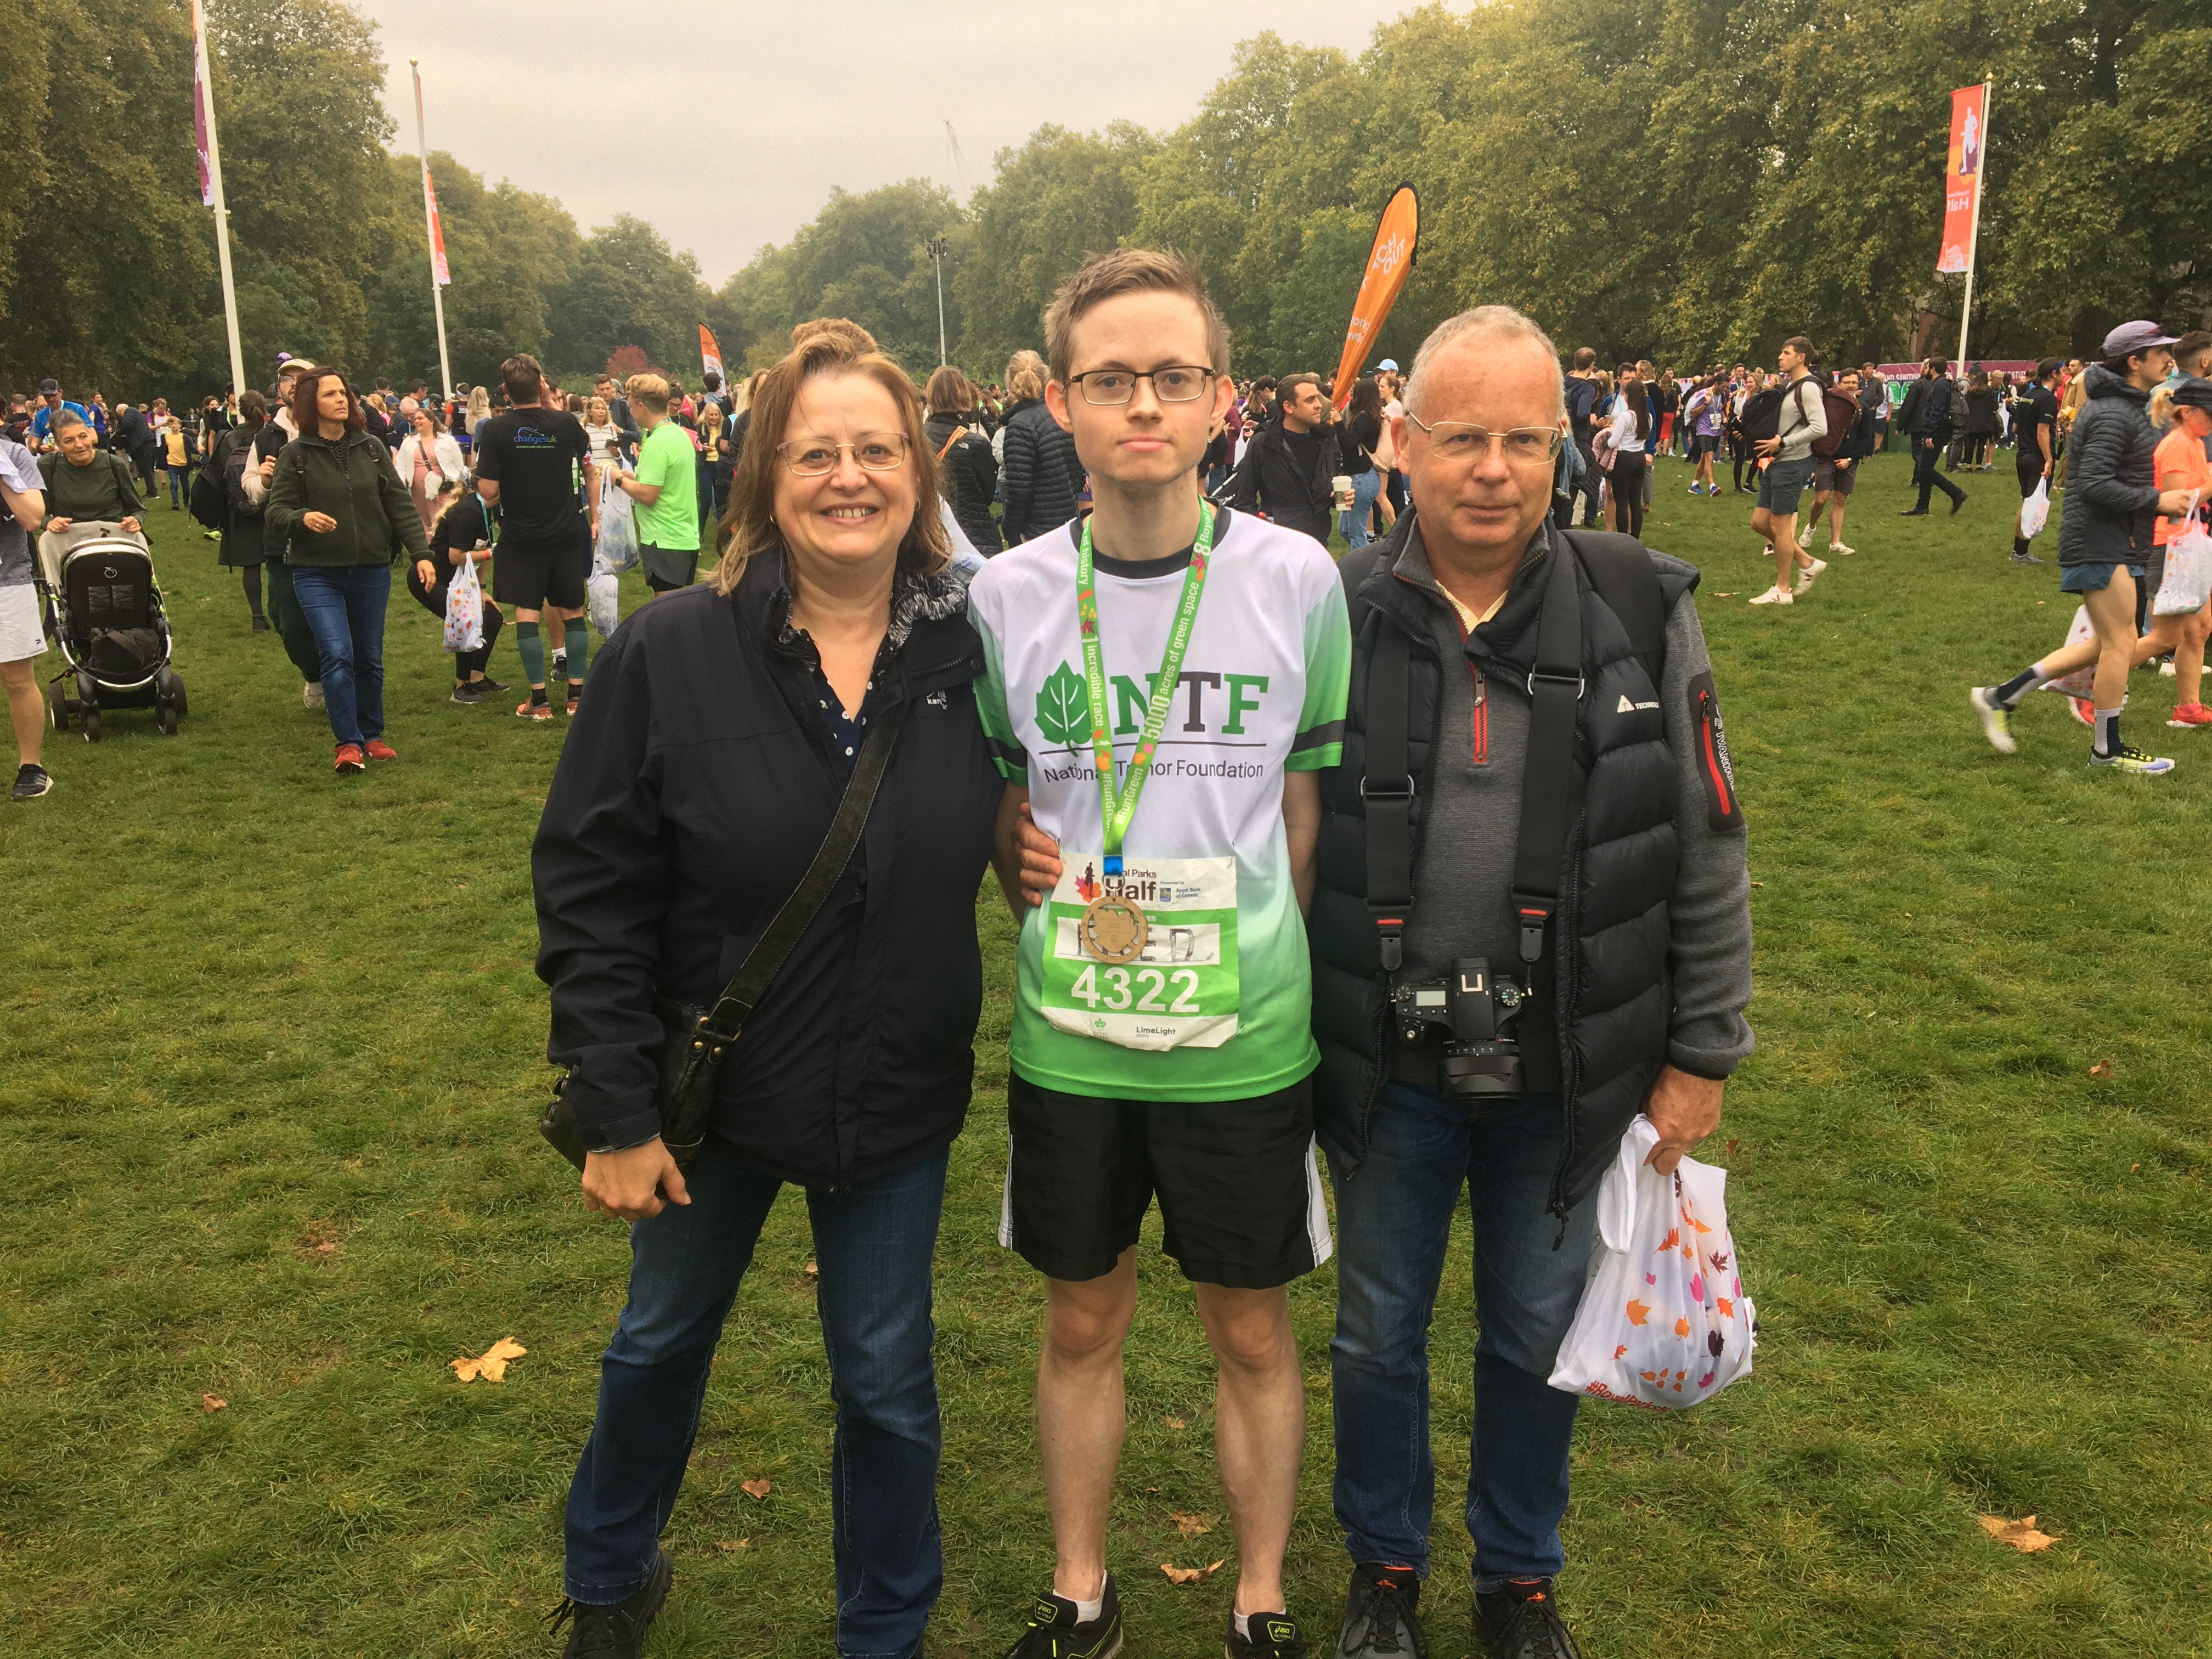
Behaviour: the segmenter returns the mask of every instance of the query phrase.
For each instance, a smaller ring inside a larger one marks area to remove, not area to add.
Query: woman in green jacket
[[[382,647],[392,561],[403,550],[421,560],[429,556],[420,519],[385,445],[365,431],[365,416],[342,370],[324,365],[301,375],[292,392],[292,410],[300,434],[277,457],[264,518],[273,536],[282,538],[296,600],[315,637],[327,716],[337,744],[335,769],[341,774],[362,772],[366,758],[397,759],[396,752],[384,741]]]

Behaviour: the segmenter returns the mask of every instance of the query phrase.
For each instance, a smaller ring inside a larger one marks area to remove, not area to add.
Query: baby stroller
[[[158,731],[173,736],[187,707],[185,684],[171,666],[171,636],[146,539],[112,523],[79,523],[63,532],[40,537],[38,582],[46,629],[64,659],[64,671],[50,683],[49,710],[55,729],[66,731],[75,719],[88,743],[100,739],[102,712],[120,708],[154,708]]]

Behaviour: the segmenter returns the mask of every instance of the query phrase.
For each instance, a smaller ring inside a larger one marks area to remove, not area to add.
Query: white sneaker
[[[1747,601],[1752,605],[1787,605],[1794,604],[1794,596],[1791,592],[1778,586],[1771,586],[1766,591]]]
[[[1809,567],[1801,568],[1796,575],[1795,592],[1798,594],[1805,593],[1828,568],[1826,561],[1815,560]]]
[[[1809,523],[1799,528],[1796,539],[1800,550],[1809,550],[1813,529]]]
[[[305,682],[302,690],[302,702],[305,708],[317,710],[325,708],[325,705],[322,685],[318,682]]]
[[[2169,659],[2160,661],[2159,672],[2163,678],[2176,678],[2177,669],[2173,661]]]
[[[1849,545],[1832,541],[1830,544],[1830,552],[1832,556],[1846,556],[1853,555],[1856,550]]]

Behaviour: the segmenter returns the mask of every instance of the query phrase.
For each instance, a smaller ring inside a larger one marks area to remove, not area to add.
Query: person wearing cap
[[[47,379],[40,383],[40,403],[32,418],[32,449],[40,450],[49,447],[53,441],[52,425],[55,416],[65,411],[74,414],[86,423],[88,429],[92,428],[92,414],[83,404],[64,399],[58,380]]]
[[[2068,438],[2066,510],[2060,523],[2061,592],[2078,595],[2095,630],[2094,640],[2060,648],[1999,685],[1972,687],[1969,696],[1988,739],[2002,754],[2015,751],[2009,717],[2021,697],[2047,682],[2094,663],[2093,767],[2145,776],[2161,776],[2175,769],[2173,759],[2150,755],[2120,741],[2119,723],[2130,669],[2165,648],[2136,634],[2136,586],[2146,576],[2158,518],[2179,519],[2190,509],[2190,491],[2159,489],[2153,459],[2158,440],[2150,416],[2150,397],[2172,368],[2175,337],[2149,321],[2135,321],[2113,329],[2105,340],[2103,360],[2084,370],[2085,398]]]

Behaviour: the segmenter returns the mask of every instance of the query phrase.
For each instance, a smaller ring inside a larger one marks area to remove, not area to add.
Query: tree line
[[[592,374],[625,346],[679,371],[696,363],[696,325],[713,327],[732,363],[774,362],[798,319],[849,315],[916,372],[937,362],[939,244],[951,355],[979,379],[995,379],[1012,349],[1042,344],[1039,316],[1056,282],[1089,252],[1133,241],[1174,246],[1206,270],[1246,373],[1333,368],[1378,210],[1401,181],[1422,196],[1421,257],[1375,354],[1405,360],[1430,325],[1464,305],[1500,300],[1529,310],[1563,343],[1689,365],[1762,356],[1800,331],[1841,357],[1893,360],[1956,340],[1961,280],[1934,276],[1951,88],[1988,76],[1994,85],[1972,347],[1977,357],[2086,355],[2113,321],[2136,314],[2195,324],[2212,304],[2212,227],[2196,200],[2212,122],[2201,88],[2212,36],[2197,0],[1499,0],[1464,11],[1424,5],[1380,26],[1358,55],[1256,36],[1185,125],[1163,134],[1119,123],[1088,134],[1048,125],[995,158],[994,178],[964,203],[927,179],[831,197],[814,220],[712,289],[692,258],[633,216],[583,233],[559,203],[432,155],[453,282],[445,298],[455,375],[481,381],[509,351],[532,349],[564,378]],[[17,12],[14,52],[0,55],[0,130],[18,164],[0,178],[1,378],[15,387],[48,373],[117,397],[211,389],[228,378],[210,215],[199,205],[191,146],[190,22],[183,4],[48,0]],[[277,349],[434,379],[436,362],[416,158],[392,155],[374,27],[341,0],[210,0],[210,45],[249,376],[271,368]]]

